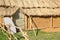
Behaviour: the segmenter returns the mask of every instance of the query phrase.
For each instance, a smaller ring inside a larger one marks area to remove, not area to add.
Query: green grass
[[[43,32],[39,31],[37,35],[38,36],[34,36],[34,33],[30,32],[29,31],[30,40],[60,40],[60,33],[56,33],[56,32],[53,33],[49,32],[51,33]]]
[[[0,40],[8,40],[8,37],[4,35],[4,34],[0,28]]]
[[[27,31],[29,36],[29,39],[32,40],[60,40],[60,32],[48,32],[50,33],[46,32],[38,31],[37,37],[36,35],[35,37],[33,31]],[[3,34],[1,28],[0,31],[0,40],[8,40],[7,36],[5,34],[4,36],[4,32]],[[16,33],[15,35],[18,39],[19,40],[24,40],[24,38],[20,35],[22,34]]]

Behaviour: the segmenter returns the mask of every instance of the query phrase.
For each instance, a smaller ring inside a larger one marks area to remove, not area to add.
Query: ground
[[[39,30],[38,29],[37,36],[34,36],[34,35],[33,31],[26,31],[28,32],[29,38],[31,40],[60,40],[60,32],[43,32]],[[7,36],[5,35],[4,34],[0,28],[0,40],[8,40]],[[24,38],[20,35],[22,34],[16,33],[15,35],[18,39],[19,40],[24,40]]]

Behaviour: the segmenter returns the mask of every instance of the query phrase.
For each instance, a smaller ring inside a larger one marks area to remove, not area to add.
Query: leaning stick
[[[33,31],[35,36],[36,36],[35,27],[32,22],[32,17],[30,15],[29,19],[30,17],[30,25]]]
[[[6,25],[7,28],[10,35],[10,36],[9,40],[12,40],[11,37],[12,39],[11,35],[16,39],[14,40],[18,40],[15,36],[14,34],[11,34],[9,25]]]
[[[21,32],[23,37],[26,39],[24,40],[29,40],[28,37],[27,32],[23,32],[23,30],[21,28],[17,27]]]
[[[17,39],[14,35],[13,33],[12,35],[10,31],[9,26],[10,25],[5,25],[9,27],[6,28],[9,30],[7,32],[2,26],[1,29],[2,27],[3,33],[10,39],[8,40],[12,40],[11,34],[14,38],[16,39],[14,40],[18,40]],[[0,23],[3,27],[4,25],[5,24],[2,24]],[[9,34],[10,36],[9,38],[8,35],[6,33],[7,33]],[[5,31],[5,33],[3,31]]]
[[[11,36],[9,33],[10,32],[6,31],[3,27],[1,27],[2,31],[4,34],[5,35],[9,38],[9,39],[10,40],[12,39],[10,38]],[[7,36],[9,35],[5,34],[8,33],[10,35],[10,37]],[[3,32],[7,32],[6,33],[5,33]]]

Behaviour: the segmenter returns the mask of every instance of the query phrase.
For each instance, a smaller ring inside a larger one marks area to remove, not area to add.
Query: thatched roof
[[[0,16],[6,16],[4,15],[9,16],[10,16],[14,14],[15,14],[15,12],[19,9],[16,7],[11,7],[13,8],[9,7],[9,8],[0,7]]]
[[[18,8],[15,4],[14,0],[0,0],[0,16],[2,16],[3,14],[3,16],[7,15],[10,16],[14,14],[18,9]]]
[[[38,16],[45,15],[43,16],[48,15],[60,15],[60,10],[59,12],[60,8],[60,0],[19,0],[19,2],[17,2],[20,8],[22,7],[22,11],[26,14],[29,15],[40,15]]]
[[[60,0],[0,0],[0,6],[12,6],[10,7],[15,6],[16,6],[20,7],[25,14],[30,15],[59,15],[60,13],[59,9],[60,11]]]
[[[2,5],[9,6],[13,6],[26,7],[60,7],[60,0],[0,0],[0,6],[4,6]]]
[[[0,6],[8,6],[12,7],[16,5],[15,4],[14,0],[0,0]]]
[[[15,2],[15,5],[17,5],[18,4],[20,7],[38,7],[39,6],[39,7],[60,7],[60,0],[11,0],[12,2],[11,4]],[[13,2],[13,1],[15,1]]]
[[[25,14],[29,16],[32,15],[34,15],[37,16],[35,15],[42,16],[52,15],[57,16],[55,15],[60,15],[60,8],[55,9],[51,9],[43,8],[36,8],[34,9],[22,9],[22,10],[24,13]]]

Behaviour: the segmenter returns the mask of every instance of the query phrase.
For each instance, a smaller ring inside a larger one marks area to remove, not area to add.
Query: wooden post
[[[9,25],[5,25],[7,28],[7,33],[8,31],[10,38],[9,36],[9,40],[12,40],[10,29],[10,26]]]
[[[25,26],[25,30],[29,29],[28,28],[28,19],[26,15],[25,18],[25,22],[24,20],[25,24],[24,22]]]
[[[53,26],[53,17],[51,15],[51,24],[50,22],[52,28]]]
[[[29,18],[29,28],[31,31],[32,27],[31,24],[32,26],[31,22],[32,24],[31,17],[30,15]]]
[[[1,16],[1,21],[2,27],[4,30],[4,16]]]
[[[33,31],[35,36],[36,36],[35,27],[35,26],[32,22],[32,16],[30,16],[30,27]]]

